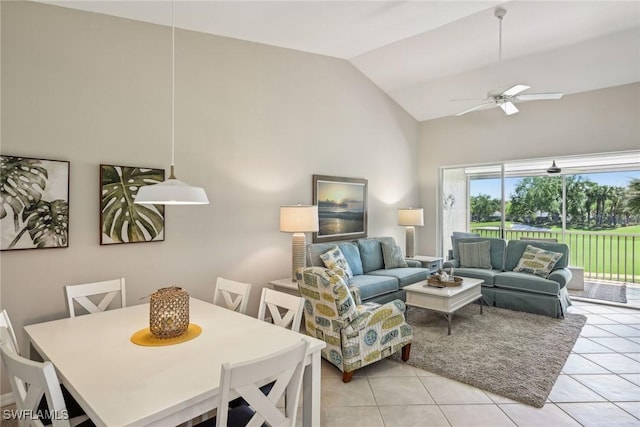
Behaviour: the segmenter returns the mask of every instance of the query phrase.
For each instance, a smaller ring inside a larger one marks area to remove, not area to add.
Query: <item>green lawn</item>
[[[585,271],[585,277],[617,281],[640,282],[640,224],[608,230],[595,231],[568,229],[565,235],[565,241],[570,247],[570,265],[583,267]],[[550,233],[522,231],[510,231],[512,223],[507,223],[507,239],[517,239],[524,236],[557,238],[559,242],[562,241],[561,227],[552,226]],[[494,222],[471,223],[471,229],[481,233],[481,235],[491,237],[499,237],[500,221]],[[494,229],[477,230],[485,227]]]

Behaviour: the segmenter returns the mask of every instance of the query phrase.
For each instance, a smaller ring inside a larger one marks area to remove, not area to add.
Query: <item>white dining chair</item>
[[[245,314],[247,309],[251,287],[251,283],[244,283],[227,279],[218,276],[214,293],[213,304]]]
[[[69,419],[66,405],[54,366],[51,362],[36,362],[25,358],[16,353],[11,343],[8,328],[0,326],[0,354],[13,392],[17,413],[36,415],[39,416],[22,416],[18,421],[19,427],[44,427],[43,419],[48,419],[47,425],[55,427],[94,426],[86,414]],[[41,406],[43,401],[47,407]]]
[[[7,329],[7,336],[8,334],[7,340],[9,344],[13,346],[14,353],[20,354],[18,342],[10,318],[5,308],[0,311],[0,327],[3,327]]]
[[[260,301],[258,315],[258,320],[266,320],[267,310],[273,324],[299,332],[303,313],[303,309],[305,300],[301,297],[283,293],[267,288],[263,288]]]
[[[126,293],[125,278],[111,280],[91,283],[72,285],[67,285],[65,288],[69,313],[69,317],[76,317],[76,311],[74,302],[78,304],[88,312],[92,314],[106,310],[117,295],[120,294],[120,300],[121,308],[126,307]],[[99,302],[95,303],[89,297],[92,297]]]
[[[5,330],[1,333],[3,334],[0,340],[0,344],[4,344],[9,345],[14,353],[20,355],[18,342],[9,316],[6,310],[2,309],[0,312],[0,330]],[[75,417],[84,414],[84,412],[77,402],[63,386],[61,386],[63,397],[67,405],[68,412],[71,417]],[[42,397],[39,407],[41,411],[45,410],[47,406],[46,400]]]
[[[295,426],[304,368],[305,358],[309,345],[307,341],[301,339],[299,343],[270,355],[248,361],[236,363],[224,363],[222,367],[217,409],[217,416],[197,425],[201,427],[246,426],[260,426],[265,423],[270,426],[291,427]],[[240,395],[248,404],[239,406],[229,409],[229,397],[233,391]],[[258,387],[265,382],[274,378],[276,379],[271,391],[266,396]],[[284,394],[287,403],[284,408],[278,408],[278,402]]]

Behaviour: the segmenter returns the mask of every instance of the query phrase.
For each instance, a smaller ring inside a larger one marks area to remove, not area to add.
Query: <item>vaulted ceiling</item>
[[[507,10],[503,25],[501,90],[518,83],[532,86],[526,93],[551,92],[576,93],[640,81],[640,1],[630,1],[410,1],[203,1],[175,0],[176,27],[345,59],[349,61],[414,117],[420,121],[452,115],[474,105],[490,91],[499,89],[498,36],[499,22],[493,13],[498,6]],[[171,1],[45,1],[52,4],[164,25],[171,25]],[[527,111],[525,103],[519,105],[520,111]]]

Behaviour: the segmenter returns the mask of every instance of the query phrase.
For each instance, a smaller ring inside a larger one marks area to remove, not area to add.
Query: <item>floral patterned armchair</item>
[[[357,288],[348,289],[340,270],[331,270],[320,267],[309,267],[301,270],[301,275],[298,284],[300,294],[305,300],[305,325],[307,334],[325,341],[327,345],[322,351],[322,356],[337,367],[343,372],[343,382],[349,382],[355,370],[387,357],[396,352],[402,350],[402,361],[408,361],[413,330],[406,322],[404,317],[405,305],[400,299],[381,305],[374,303],[361,305]]]

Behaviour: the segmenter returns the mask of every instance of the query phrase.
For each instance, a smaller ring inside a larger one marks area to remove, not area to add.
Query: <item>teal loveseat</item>
[[[569,248],[566,244],[528,240],[512,240],[507,242],[503,239],[491,238],[452,238],[452,258],[443,264],[443,268],[454,267],[454,274],[459,276],[476,278],[484,280],[482,287],[483,302],[487,305],[555,317],[564,317],[567,309],[571,304],[567,286],[571,278],[571,272],[568,268]],[[546,278],[526,272],[514,271],[525,251],[528,245],[545,250],[563,254]],[[490,268],[465,267],[461,264],[460,249],[460,243],[476,243],[489,241],[490,255]]]
[[[383,244],[390,245],[396,245],[394,237],[379,237],[377,238],[365,238],[352,241],[329,243],[316,243],[307,245],[307,266],[314,267],[326,267],[320,256],[337,246],[344,256],[353,274],[347,284],[351,290],[358,293],[362,303],[371,302],[382,304],[398,299],[406,301],[404,287],[427,279],[430,273],[427,268],[422,268],[420,261],[405,259],[407,267],[395,267],[386,262],[383,250]]]

